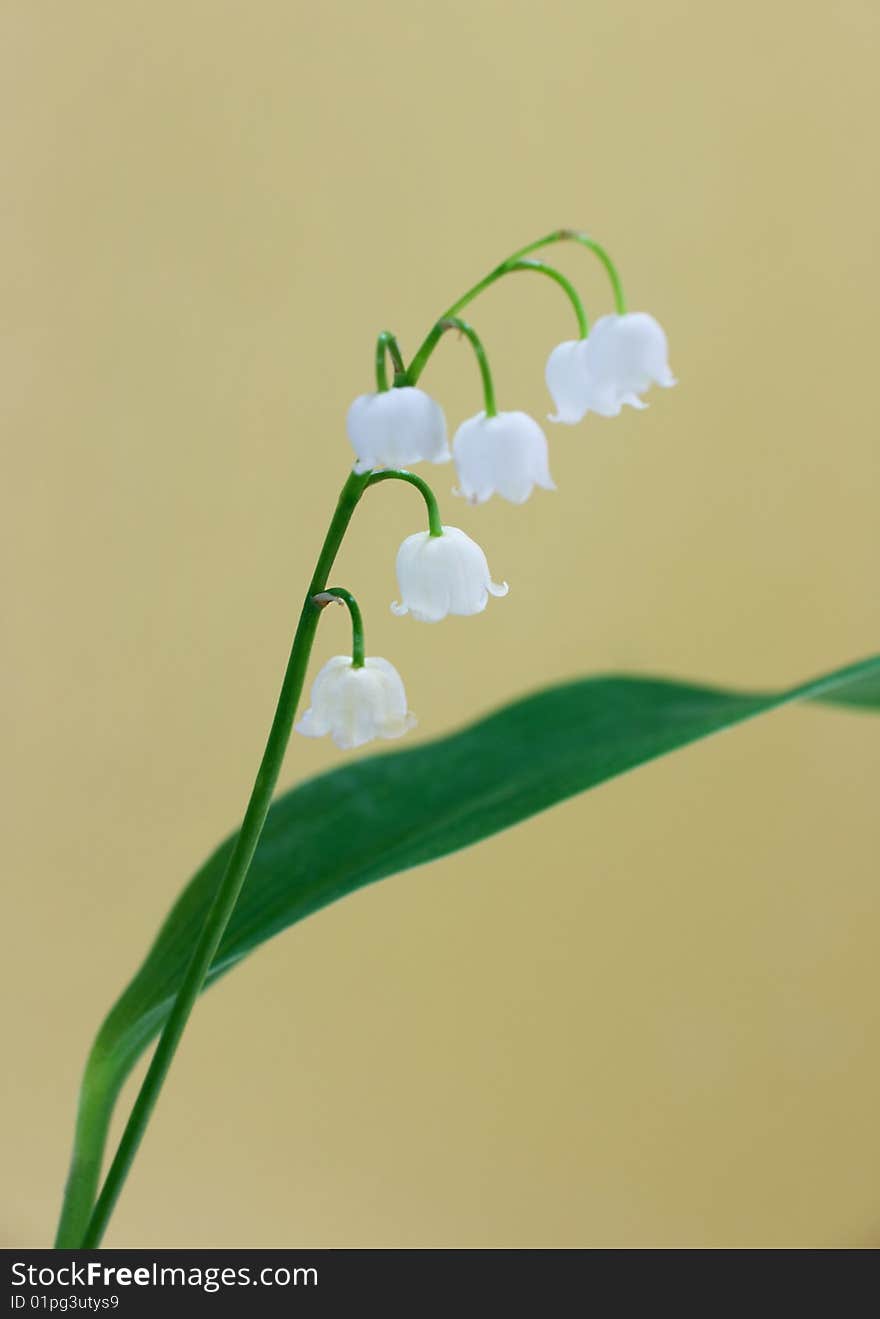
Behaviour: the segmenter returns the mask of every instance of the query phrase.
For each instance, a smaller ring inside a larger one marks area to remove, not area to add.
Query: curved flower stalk
[[[401,545],[395,562],[402,602],[392,602],[391,611],[400,617],[409,613],[419,621],[435,623],[452,614],[468,616],[483,612],[490,596],[502,597],[508,593],[508,583],[498,584],[492,581],[485,552],[459,528],[444,526],[439,536],[424,532],[409,536]]]
[[[330,572],[359,501],[372,486],[391,480],[414,485],[424,499],[429,529],[406,538],[397,553],[397,570],[401,599],[393,612],[436,623],[450,614],[469,616],[483,612],[491,595],[504,596],[509,588],[492,580],[484,550],[460,529],[443,524],[434,493],[424,480],[405,468],[419,462],[445,463],[451,458],[442,406],[417,385],[443,334],[454,328],[470,341],[481,373],[484,410],[458,427],[454,447],[461,491],[476,504],[496,493],[515,504],[523,504],[535,486],[553,490],[544,431],[524,412],[498,411],[487,354],[475,330],[458,314],[493,284],[513,273],[537,273],[553,282],[568,299],[577,321],[578,339],[558,346],[547,365],[547,379],[557,407],[556,420],[573,422],[591,410],[612,416],[625,404],[640,406],[640,395],[653,383],[666,387],[674,383],[668,366],[665,335],[653,317],[628,313],[619,275],[606,251],[586,233],[561,228],[519,249],[459,297],[433,324],[407,365],[394,334],[384,330],[377,338],[375,353],[376,393],[358,396],[347,412],[347,431],[356,459],[340,493],[303,602],[276,709],[246,811],[117,1148],[102,1186],[99,1178],[115,1092],[104,1089],[98,1100],[85,1087],[56,1245],[68,1248],[98,1247],[147,1126],[195,1002],[204,985],[245,882],[265,822],[295,719],[322,610],[335,599],[349,608],[352,624],[352,655],[338,655],[325,664],[312,683],[311,704],[295,726],[307,737],[331,735],[341,749],[354,749],[375,738],[398,738],[413,725],[401,676],[387,660],[364,655],[362,619],[354,597],[343,588],[326,588]],[[569,278],[531,253],[563,241],[576,242],[598,258],[609,275],[616,312],[599,320],[591,333],[581,299]],[[395,374],[389,383],[387,365],[389,357]]]

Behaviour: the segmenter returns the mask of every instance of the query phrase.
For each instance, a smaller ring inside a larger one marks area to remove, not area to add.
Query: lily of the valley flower
[[[361,473],[377,468],[406,467],[423,460],[439,463],[449,461],[451,456],[448,445],[445,416],[439,404],[423,391],[414,387],[407,386],[357,397],[349,409],[346,422],[348,434],[357,458],[354,471]]]
[[[461,424],[453,440],[453,454],[457,470],[461,494],[474,503],[486,502],[495,492],[514,504],[524,503],[536,485],[549,490],[556,489],[549,471],[547,441],[541,428],[527,413],[505,411],[489,418],[484,411]]]
[[[330,734],[338,747],[344,750],[356,748],[376,738],[391,739],[401,736],[416,723],[415,716],[408,712],[405,690],[398,671],[384,658],[366,657],[363,667],[354,668],[351,656],[339,655],[329,660],[317,674],[311,689],[311,704],[295,728],[298,732],[311,738]]]
[[[546,363],[545,374],[546,383],[557,409],[556,414],[548,414],[548,419],[553,422],[575,424],[583,419],[589,409],[591,384],[586,367],[586,355],[587,339],[562,342],[553,349]]]
[[[392,611],[398,615],[410,614],[419,621],[436,622],[450,614],[469,615],[480,613],[485,609],[489,595],[505,596],[509,589],[506,583],[498,585],[492,581],[486,557],[482,549],[460,529],[445,525],[440,536],[431,536],[429,532],[417,533],[408,537],[402,544],[397,555],[396,568],[402,603],[392,603]]]
[[[669,367],[666,335],[657,321],[645,312],[603,316],[595,323],[586,340],[571,341],[558,345],[551,353],[546,366],[546,382],[557,409],[552,421],[576,424],[590,411],[608,417],[617,416],[625,404],[639,409],[646,406],[639,397],[653,384],[670,387],[676,383]]]

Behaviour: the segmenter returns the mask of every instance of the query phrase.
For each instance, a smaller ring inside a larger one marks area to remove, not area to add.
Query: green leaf
[[[266,940],[320,908],[365,885],[464,848],[572,796],[698,739],[788,703],[806,700],[880,710],[880,660],[878,656],[781,694],[746,694],[638,676],[601,676],[579,680],[527,696],[455,734],[415,747],[361,759],[306,782],[282,796],[273,804],[244,889],[208,978],[209,985]],[[215,851],[185,889],[165,921],[142,966],[101,1027],[86,1067],[66,1209],[58,1244],[76,1241],[94,1197],[109,1117],[118,1091],[142,1051],[163,1025],[233,844],[230,838]]]

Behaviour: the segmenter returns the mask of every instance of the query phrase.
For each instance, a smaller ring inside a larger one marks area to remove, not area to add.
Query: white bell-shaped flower
[[[574,424],[590,412],[609,417],[618,415],[624,405],[640,408],[647,406],[639,397],[653,384],[671,388],[676,382],[669,367],[666,335],[657,321],[645,312],[603,316],[595,323],[586,340],[568,342],[557,346],[550,355],[546,369],[546,382],[558,410],[551,420]]]
[[[545,370],[546,383],[557,410],[556,414],[547,414],[550,421],[568,424],[575,424],[582,420],[589,408],[590,392],[590,380],[587,374],[585,359],[587,339],[562,342],[553,349],[548,359]]]
[[[408,710],[404,685],[396,669],[385,658],[367,657],[362,668],[354,668],[351,656],[339,655],[329,660],[315,677],[311,691],[311,704],[295,727],[298,732],[308,737],[319,737],[330,734],[338,747],[344,750],[356,748],[376,738],[391,739],[401,736],[417,722]]]
[[[501,413],[489,418],[483,411],[461,424],[453,440],[453,454],[458,474],[460,493],[474,503],[486,502],[495,492],[514,504],[524,503],[536,485],[549,490],[556,489],[549,471],[547,440],[541,427],[527,414],[518,411]]]
[[[668,347],[665,333],[657,321],[646,313],[603,316],[597,321],[587,339],[584,361],[591,388],[589,409],[607,416],[616,415],[624,404],[644,406],[639,397],[653,384],[669,388],[676,383],[668,363]]]
[[[423,460],[439,463],[449,461],[451,456],[447,440],[446,420],[441,406],[421,389],[407,386],[357,397],[349,408],[346,423],[348,434],[356,455],[355,472],[362,473],[378,468],[406,467]]]
[[[507,583],[497,584],[492,581],[486,557],[482,549],[460,529],[444,525],[441,536],[431,536],[429,532],[415,533],[403,542],[397,555],[396,568],[402,603],[392,603],[392,611],[398,615],[410,614],[419,621],[436,622],[450,614],[469,615],[480,613],[485,609],[489,595],[504,596],[508,590]]]

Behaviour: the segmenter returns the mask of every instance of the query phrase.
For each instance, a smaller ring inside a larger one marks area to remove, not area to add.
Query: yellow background
[[[786,685],[877,649],[878,128],[880,12],[874,3],[445,0],[441,3],[12,0],[2,10],[2,364],[6,766],[2,1239],[11,1246],[50,1239],[69,1147],[78,1075],[90,1038],[188,874],[240,817],[273,706],[299,598],[350,455],[342,422],[352,396],[370,388],[374,333],[390,326],[409,350],[449,300],[514,247],[560,224],[588,226],[616,255],[633,304],[665,323],[680,387],[652,395],[650,411],[550,433],[557,494],[472,510],[450,499],[451,470],[435,469],[448,518],[478,537],[511,593],[480,617],[430,628],[390,616],[396,544],[423,522],[415,493],[381,486],[360,510],[335,575],[361,597],[370,648],[399,666],[426,738],[556,677],[620,667],[746,686]],[[875,1245],[880,1234],[880,899],[877,886],[878,725],[866,716],[791,709],[639,771],[470,852],[362,892],[278,938],[207,995],[198,1008],[108,1237],[108,1246]],[[545,415],[544,357],[574,324],[557,290],[525,278],[494,290],[472,310],[492,357],[501,405]],[[455,425],[479,407],[478,377],[466,346],[447,342],[424,379]],[[556,252],[597,315],[611,305],[601,271],[585,252]],[[341,761],[332,744],[293,741],[285,784]],[[344,617],[323,620],[314,664],[345,647]]]

